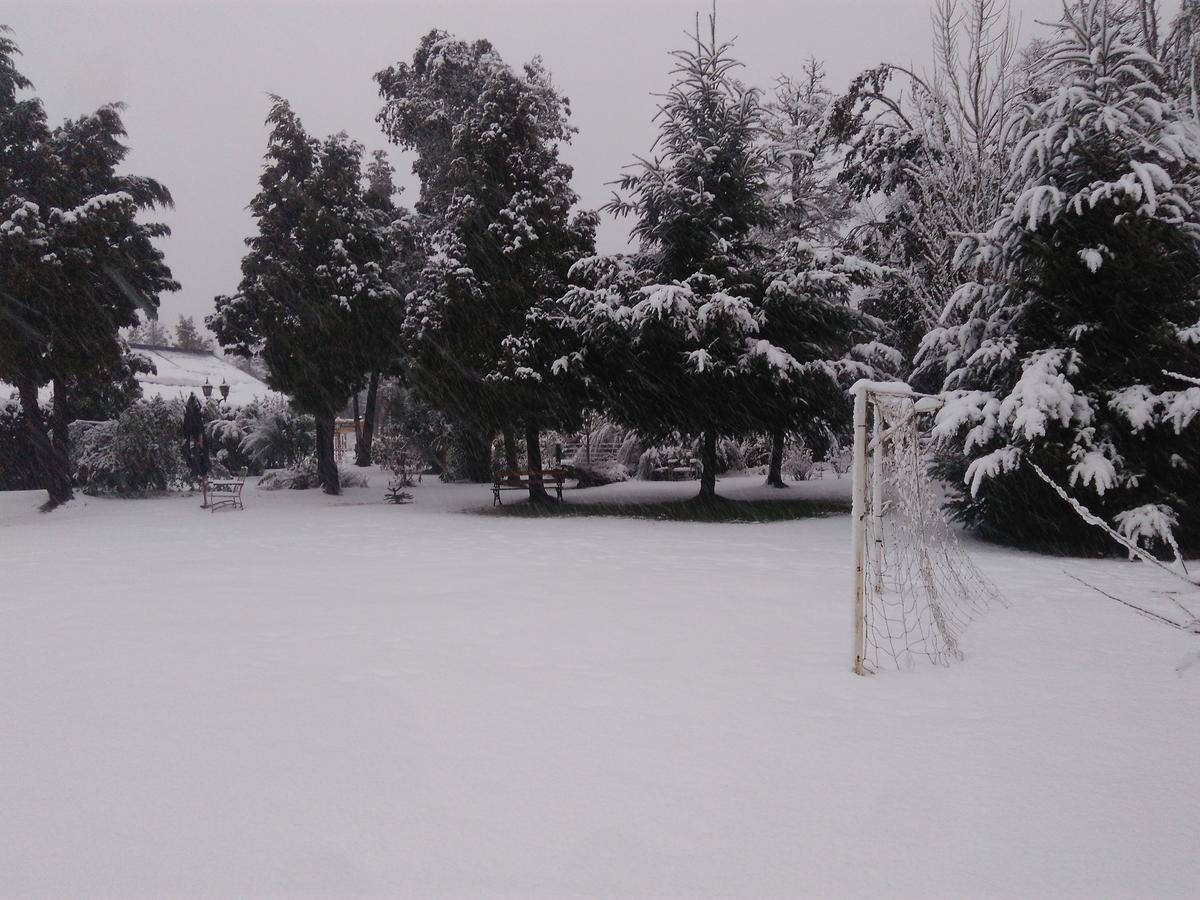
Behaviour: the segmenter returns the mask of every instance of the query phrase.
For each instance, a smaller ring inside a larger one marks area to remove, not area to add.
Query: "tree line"
[[[578,428],[584,413],[597,410],[653,442],[696,440],[703,464],[700,496],[714,497],[717,443],[722,437],[771,436],[770,482],[779,485],[784,442],[796,435],[818,450],[845,438],[848,420],[847,385],[857,378],[900,379],[947,398],[934,426],[938,471],[951,485],[950,509],[993,537],[1078,548],[1097,544],[1039,471],[1137,540],[1171,546],[1200,534],[1200,389],[1168,373],[1200,373],[1200,215],[1197,211],[1200,2],[1188,0],[1168,23],[1153,0],[1068,0],[1058,21],[1023,42],[1002,0],[934,0],[934,59],[929,72],[885,62],[863,72],[836,95],[815,59],[764,91],[743,82],[741,65],[711,18],[675,53],[656,117],[657,140],[620,174],[606,211],[629,221],[636,250],[596,254],[597,213],[581,209],[561,150],[575,135],[569,103],[538,58],[514,68],[485,40],[465,41],[436,29],[422,38],[411,57],[377,72],[379,125],[395,146],[412,153],[420,191],[410,208],[400,204],[389,161],[343,134],[313,136],[284,97],[272,97],[267,148],[238,290],[219,298],[207,324],[227,352],[262,358],[270,383],[315,418],[319,478],[328,492],[339,489],[332,449],[333,417],[364,390],[371,422],[381,379],[395,379],[446,420],[470,478],[491,478],[491,447],[498,438],[511,468],[523,437],[530,468],[539,468],[539,433]],[[35,401],[38,384],[68,385],[89,354],[115,367],[122,356],[115,336],[76,358],[54,334],[58,321],[37,294],[55,283],[35,267],[76,265],[81,283],[110,305],[108,326],[125,326],[174,284],[150,241],[162,228],[135,224],[132,213],[170,200],[159,184],[115,175],[124,148],[113,138],[106,195],[39,196],[52,179],[23,177],[12,144],[3,151],[7,223],[36,213],[58,242],[78,241],[79,221],[96,216],[86,254],[55,256],[25,250],[3,302],[27,326],[0,371]],[[35,123],[7,40],[0,55],[1,113],[39,149],[72,141]],[[101,234],[138,227],[144,252],[116,259]],[[30,243],[31,227],[0,227],[0,240]],[[99,117],[120,138],[114,107]],[[61,168],[72,154],[38,150]],[[42,446],[52,469],[54,439]]]

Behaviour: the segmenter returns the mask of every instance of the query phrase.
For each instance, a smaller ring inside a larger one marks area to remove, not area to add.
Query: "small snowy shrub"
[[[608,463],[604,464],[582,465],[574,465],[567,467],[572,475],[578,479],[579,488],[601,486],[609,484],[627,481],[629,477],[628,470],[619,463]]]
[[[111,493],[132,495],[183,487],[190,479],[180,449],[180,430],[183,413],[182,402],[156,399],[134,403],[114,420],[95,424],[80,433],[74,448],[75,475],[80,487],[88,495]]]
[[[302,490],[319,488],[315,455],[310,455],[301,460],[295,468],[267,471],[258,482],[259,490],[276,490],[285,489]],[[355,467],[338,465],[339,482],[340,488],[365,488],[370,485],[366,473]]]
[[[796,481],[806,480],[811,476],[814,466],[814,459],[812,450],[802,442],[790,444],[785,448],[782,470],[784,475]]]
[[[297,413],[284,403],[264,405],[262,416],[247,425],[239,446],[240,451],[254,464],[263,468],[301,468],[303,461],[315,451],[314,439],[315,427],[312,417]]]

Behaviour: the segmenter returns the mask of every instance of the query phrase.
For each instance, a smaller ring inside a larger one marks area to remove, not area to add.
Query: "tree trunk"
[[[772,445],[766,485],[778,488],[786,488],[787,486],[783,480],[782,473],[782,468],[785,438],[784,430],[780,429],[772,432]]]
[[[41,476],[42,486],[47,490],[49,497],[42,509],[48,511],[73,498],[68,458],[55,447],[48,434],[37,399],[37,385],[30,379],[23,379],[18,387],[26,431]]]
[[[372,451],[373,438],[375,427],[378,390],[380,378],[379,373],[372,373],[369,380],[362,428],[357,438],[356,449],[356,465],[364,467],[373,463]]]
[[[334,431],[335,423],[333,415],[316,415],[315,419],[316,429],[317,475],[319,485],[327,494],[336,495],[340,493],[339,475],[334,448]]]
[[[469,480],[479,483],[489,482],[493,480],[491,443],[493,434],[482,430],[473,430],[465,426],[458,434],[456,442],[460,457],[459,462],[464,473]]]
[[[502,431],[506,467],[509,472],[516,473],[519,469],[519,459],[517,441],[512,425],[506,423]],[[511,483],[519,484],[519,476],[514,474],[507,480]]]
[[[550,499],[543,483],[541,474],[542,466],[540,443],[540,430],[535,420],[526,420],[527,462],[530,475],[529,480],[529,498],[532,503],[547,503]]]
[[[52,383],[53,387],[53,413],[50,424],[51,428],[51,436],[55,452],[62,455],[65,459],[70,460],[70,446],[69,425],[71,418],[69,412],[67,394],[65,384],[60,378],[55,378]]]
[[[362,433],[359,399],[359,393],[356,389],[352,394],[352,414],[354,423],[356,439],[355,446],[355,465],[359,465],[358,460],[359,448],[361,443]]]
[[[717,455],[717,436],[715,431],[710,430],[705,432],[702,437],[702,446],[701,461],[702,467],[700,492],[698,496],[702,499],[714,499],[716,495],[715,489],[716,483]]]

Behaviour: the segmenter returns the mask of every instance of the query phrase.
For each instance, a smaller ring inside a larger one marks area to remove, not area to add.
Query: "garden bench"
[[[242,493],[248,472],[247,467],[241,467],[236,478],[224,479],[210,479],[207,483],[210,511],[214,511],[219,506],[229,506],[235,509],[245,509],[242,500]],[[218,499],[218,494],[223,495]]]
[[[501,491],[508,490],[527,490],[531,485],[539,482],[547,487],[552,485],[555,489],[558,500],[562,501],[562,496],[565,473],[562,468],[541,470],[524,470],[500,471],[495,473],[492,489],[494,506],[502,505]]]
[[[654,468],[654,474],[663,480],[671,481],[695,479],[699,477],[700,467],[699,461],[693,457],[681,457],[679,458],[669,458],[665,460],[663,465]]]

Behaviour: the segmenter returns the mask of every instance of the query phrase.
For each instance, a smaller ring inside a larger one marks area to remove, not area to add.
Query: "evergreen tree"
[[[286,101],[275,96],[267,122],[272,126],[259,191],[250,205],[259,233],[249,239],[238,294],[216,298],[216,312],[205,321],[223,346],[232,353],[248,357],[260,352],[272,387],[291,396],[299,408],[315,417],[318,481],[327,493],[340,492],[333,442],[334,419],[377,362],[363,336],[368,323],[385,321],[398,304],[398,294],[384,276],[385,249],[367,202],[362,166],[363,148],[342,133],[319,141],[309,135]]]
[[[853,295],[888,283],[895,273],[833,247],[816,244],[798,237],[786,240],[771,260],[772,267],[763,301],[764,324],[760,335],[795,361],[788,378],[766,378],[757,392],[766,422],[774,424],[767,484],[783,488],[782,459],[786,434],[797,434],[817,455],[848,439],[850,419],[849,384],[862,377],[877,380],[896,373],[903,364],[902,353],[877,340],[884,328],[881,322],[859,310]]]
[[[176,325],[174,346],[179,349],[197,352],[212,351],[212,343],[210,339],[201,334],[192,317],[180,315]]]
[[[170,233],[164,225],[137,221],[139,211],[171,204],[168,190],[151,178],[117,173],[128,152],[118,104],[49,130],[43,106],[37,98],[18,99],[19,92],[31,86],[15,67],[16,45],[0,30],[0,165],[0,322],[0,377],[18,385],[24,420],[49,495],[48,508],[72,497],[67,460],[69,423],[74,415],[71,384],[118,380],[130,365],[120,330],[136,324],[138,311],[156,309],[159,292],[178,288],[153,241]],[[53,412],[50,434],[37,400],[39,386],[53,384]]]
[[[836,136],[827,123],[833,101],[833,95],[826,86],[824,65],[813,57],[804,63],[799,77],[782,76],[778,78],[772,96],[763,105],[764,128],[769,152],[768,187],[770,203],[778,212],[773,234],[778,241],[799,238],[828,244],[839,241],[850,216],[850,191],[836,178],[841,162]]]
[[[1043,74],[1058,89],[1023,114],[1007,204],[991,229],[966,241],[960,252],[977,274],[954,294],[946,324],[931,331],[923,343],[923,366],[942,375],[951,399],[938,418],[937,432],[953,450],[942,469],[968,486],[952,503],[959,517],[994,538],[1076,548],[1113,549],[1035,475],[1033,462],[1061,486],[1069,486],[1092,511],[1116,522],[1129,537],[1152,544],[1200,546],[1200,393],[1162,372],[1200,372],[1200,142],[1194,121],[1159,90],[1161,69],[1099,0],[1068,10]]]
[[[366,189],[364,197],[367,215],[383,253],[381,263],[386,279],[396,288],[398,298],[403,296],[416,284],[425,260],[424,226],[418,217],[395,202],[398,191],[394,182],[394,169],[383,151],[375,151],[366,169]],[[365,411],[360,424],[359,397],[362,385],[354,392],[353,401],[358,437],[355,448],[356,466],[371,466],[381,377],[399,374],[403,363],[403,343],[399,334],[403,320],[403,306],[397,304],[384,311],[384,316],[370,315],[361,321],[360,340],[369,363],[366,379]]]
[[[935,0],[932,18],[935,55],[933,71],[926,77],[895,63],[885,63],[861,73],[830,109],[829,129],[846,147],[845,164],[837,176],[860,203],[855,224],[848,234],[852,251],[900,273],[868,301],[865,308],[891,326],[890,340],[912,361],[924,333],[937,322],[961,278],[954,259],[961,234],[985,230],[999,213],[1004,201],[1018,96],[1030,93],[1028,66],[1024,65],[1006,0]]]
[[[761,247],[756,237],[773,221],[767,201],[767,153],[764,145],[758,92],[736,81],[729,44],[717,42],[713,18],[707,38],[696,32],[693,47],[673,53],[675,83],[663,98],[657,119],[660,131],[651,160],[641,160],[619,181],[622,192],[608,207],[614,212],[634,217],[633,235],[642,244],[638,256],[584,260],[573,269],[573,288],[563,297],[563,306],[582,348],[557,360],[554,367],[563,377],[582,377],[599,392],[607,412],[651,441],[700,436],[703,467],[700,497],[715,497],[718,438],[763,430],[760,397],[761,382],[789,380],[802,364],[760,335],[763,325]]]
[[[168,331],[158,318],[148,319],[133,327],[129,335],[129,340],[132,342],[161,347],[171,346],[171,340]]]
[[[506,361],[511,343],[525,331],[527,314],[540,300],[562,292],[568,266],[582,253],[591,252],[595,222],[591,214],[570,215],[577,198],[570,186],[572,169],[559,159],[560,146],[570,140],[569,107],[537,58],[514,72],[486,40],[467,43],[436,30],[423,37],[411,63],[400,63],[376,75],[385,104],[379,118],[390,139],[417,154],[414,170],[422,184],[416,210],[425,220],[431,255],[408,301],[404,331],[408,352],[406,376],[422,397],[451,418],[457,435],[473,437],[463,449],[470,478],[491,479],[491,436],[523,424],[530,452],[529,467],[539,468],[537,435],[556,404],[541,402],[554,387],[545,383],[533,389]],[[541,498],[545,493],[534,485],[530,497]]]

